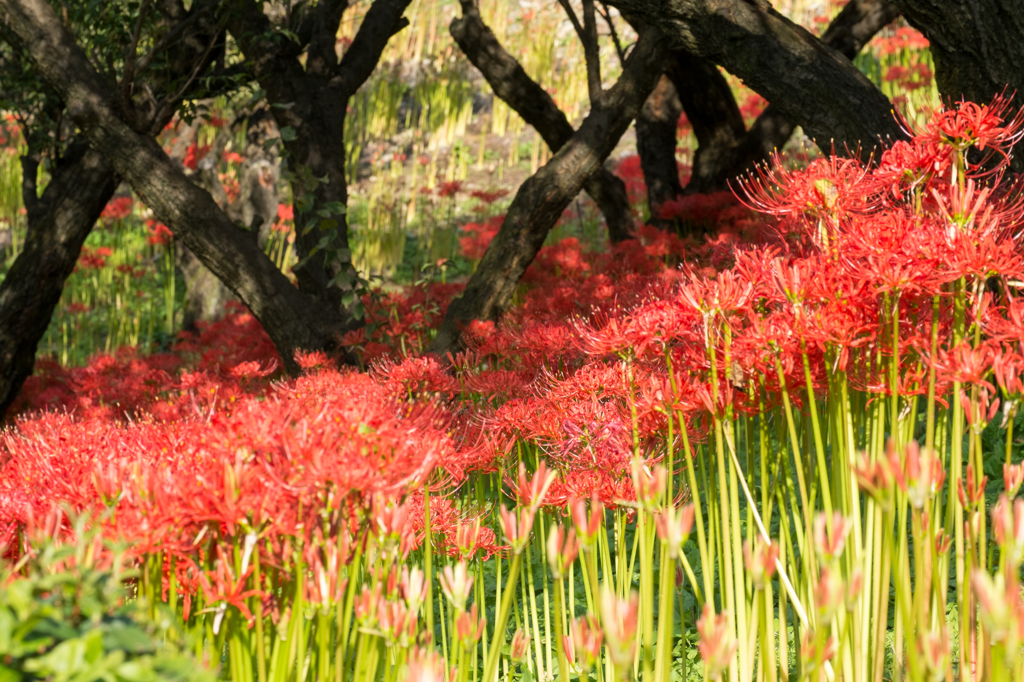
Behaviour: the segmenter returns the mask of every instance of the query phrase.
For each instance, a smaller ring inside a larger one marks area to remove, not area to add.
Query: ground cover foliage
[[[731,679],[1021,679],[1024,614],[1019,571],[1024,555],[1024,509],[1018,411],[1024,380],[1020,185],[1005,171],[1023,123],[999,100],[942,109],[871,163],[828,155],[796,167],[777,161],[728,197],[688,197],[664,209],[668,218],[715,223],[713,236],[697,244],[649,226],[603,253],[568,238],[542,248],[505,320],[470,324],[465,352],[445,358],[421,354],[447,303],[463,285],[431,281],[365,298],[369,325],[345,338],[363,357],[365,369],[339,368],[319,352],[295,357],[304,374],[287,380],[273,343],[242,310],[180,339],[163,354],[106,354],[77,369],[46,362],[25,387],[17,423],[1,435],[0,518],[11,586],[19,583],[51,540],[64,548],[59,567],[73,572],[112,567],[143,624],[166,612],[172,631],[140,627],[144,636],[188,649],[218,676],[238,680]],[[123,576],[101,536],[123,543],[138,576]],[[16,650],[0,664],[24,668],[25,650]]]

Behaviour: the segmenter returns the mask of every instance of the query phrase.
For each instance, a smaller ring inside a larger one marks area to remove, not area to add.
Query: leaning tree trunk
[[[774,150],[782,148],[791,136],[796,126],[777,104],[771,103],[746,132],[732,93],[724,79],[712,65],[693,67],[694,57],[681,51],[675,51],[676,63],[669,72],[680,90],[684,108],[692,122],[699,142],[691,180],[685,190],[687,194],[727,190],[730,181],[752,170],[756,164],[766,161]],[[899,16],[899,10],[891,0],[850,0],[821,36],[821,41],[852,61],[875,34]],[[681,83],[691,73],[689,90]],[[721,115],[727,108],[729,116]],[[701,140],[702,128],[705,140]]]
[[[450,33],[468,59],[482,74],[498,97],[504,101],[541,135],[548,147],[555,153],[571,139],[574,131],[569,121],[547,92],[529,76],[514,57],[505,50],[491,30],[482,20],[475,0],[461,0],[462,16],[453,20],[450,26]],[[618,242],[630,237],[634,226],[631,210],[624,182],[602,166],[585,180],[584,188],[593,199],[605,217],[611,241]]]
[[[125,122],[117,94],[95,70],[45,0],[0,0],[0,10],[35,62],[40,73],[66,102],[68,115],[89,142],[131,186],[156,215],[190,249],[246,304],[273,340],[289,373],[300,371],[294,355],[297,350],[336,349],[339,330],[344,329],[344,321],[336,310],[327,309],[294,287],[246,233],[235,226],[207,192],[194,185],[150,136],[140,133]]]
[[[1024,3],[1019,0],[894,0],[908,21],[928,38],[935,65],[935,80],[940,93],[948,101],[968,100],[981,104],[989,103],[998,94],[1014,95],[1013,110],[1018,111],[1024,103]],[[1018,143],[1010,167],[1016,172],[1024,172],[1024,141]]]
[[[36,186],[39,156],[30,150],[22,160],[22,191],[28,224],[28,232],[25,247],[13,264],[0,288],[0,418],[14,400],[33,368],[39,342],[47,329],[67,278],[73,270],[84,242],[116,188],[115,171],[102,156],[81,141],[69,143],[41,197]],[[187,96],[189,89],[181,90],[180,83],[197,65],[211,61],[207,45],[218,30],[212,17],[204,17],[200,3],[193,3],[193,14],[177,12],[183,8],[175,3],[159,2],[160,11],[180,29],[180,39],[168,51],[167,67],[161,71],[150,91],[162,96],[163,90],[173,88],[179,98]],[[174,101],[152,113],[150,135],[161,130],[174,114]],[[13,45],[19,40],[5,30],[5,40]]]
[[[430,351],[443,355],[460,347],[462,330],[474,319],[495,320],[507,309],[522,276],[540,249],[546,237],[564,210],[583,188],[586,179],[599,169],[635,116],[660,76],[658,66],[664,57],[663,36],[657,28],[645,27],[624,65],[622,76],[612,88],[599,97],[577,131],[549,162],[521,185],[507,213],[501,228],[491,243],[462,295],[451,302]]]
[[[27,212],[29,227],[25,244],[0,286],[0,421],[33,369],[38,345],[45,333],[61,295],[65,281],[72,272],[85,240],[117,187],[114,171],[101,155],[82,144],[71,146],[57,167],[41,198],[36,199],[31,179]]]
[[[907,135],[893,118],[889,101],[847,58],[777,12],[766,2],[749,2],[742,0],[614,0],[609,4],[662,28],[673,46],[724,67],[776,106],[786,119],[800,126],[822,149],[831,150],[833,143],[838,151],[861,149],[865,156],[877,146],[879,138],[904,139]]]

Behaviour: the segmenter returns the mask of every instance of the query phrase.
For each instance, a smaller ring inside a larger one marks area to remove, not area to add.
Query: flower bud
[[[473,579],[468,572],[468,568],[465,562],[458,562],[454,567],[446,566],[439,578],[440,585],[444,594],[458,613],[463,611],[470,595]]]
[[[703,613],[697,624],[699,638],[698,651],[705,664],[705,669],[709,679],[718,680],[722,678],[722,674],[731,665],[738,643],[729,625],[727,613],[715,614],[710,603],[705,603]]]
[[[689,504],[680,508],[668,507],[654,515],[657,534],[668,551],[669,558],[674,559],[678,558],[682,547],[688,537],[693,525],[695,512],[693,504]]]
[[[549,533],[547,544],[547,557],[553,577],[557,580],[562,579],[570,570],[578,554],[578,546],[574,531],[571,527],[568,531],[560,524]]]

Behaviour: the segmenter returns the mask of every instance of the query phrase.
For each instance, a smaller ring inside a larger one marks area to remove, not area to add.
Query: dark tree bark
[[[670,60],[669,74],[674,80],[699,142],[690,183],[684,191],[688,194],[726,190],[729,181],[744,174],[768,158],[773,151],[785,145],[796,127],[777,104],[769,104],[747,132],[728,84],[714,66],[683,51],[677,49]],[[890,23],[900,14],[892,0],[850,0],[825,31],[820,40],[851,61],[877,32]]]
[[[153,139],[130,126],[126,119],[139,126],[138,119],[124,112],[124,104],[112,87],[91,65],[45,0],[0,0],[3,18],[35,62],[40,73],[63,98],[69,115],[95,150],[99,151],[118,174],[127,180],[160,220],[173,230],[179,242],[191,249],[251,310],[275,343],[289,372],[299,371],[293,352],[299,350],[334,349],[345,322],[336,310],[327,309],[294,287],[252,240],[222,212],[208,193],[191,182]]]
[[[505,311],[520,280],[562,212],[583,188],[584,181],[598,169],[626,130],[660,77],[659,66],[664,58],[663,35],[654,27],[643,27],[636,45],[625,62],[622,76],[610,90],[602,93],[579,128],[546,165],[525,181],[516,194],[499,232],[491,243],[462,295],[451,302],[430,352],[443,354],[460,348],[462,328],[474,319],[495,320]]]
[[[539,133],[554,154],[572,138],[574,131],[567,118],[544,89],[529,77],[515,58],[507,52],[481,18],[475,0],[462,0],[462,16],[453,20],[450,26],[451,34],[467,58],[481,73],[499,98],[503,100]],[[593,199],[605,217],[611,241],[616,242],[630,237],[633,227],[633,219],[624,183],[604,167],[600,168],[585,181],[584,188]]]
[[[85,240],[117,186],[114,171],[101,155],[82,143],[71,147],[58,164],[42,196],[36,197],[33,181],[28,181],[32,210],[28,213],[29,229],[23,249],[0,285],[0,420],[33,370],[38,344],[44,335],[60,298],[66,278],[71,274]]]
[[[674,47],[723,66],[775,105],[786,119],[799,125],[825,150],[834,145],[838,150],[862,148],[865,155],[878,144],[879,138],[902,139],[907,137],[891,115],[891,105],[882,93],[841,54],[775,11],[766,0],[615,0],[611,4],[648,22],[653,22],[664,30]]]
[[[69,141],[62,157],[55,160],[51,179],[40,198],[35,180],[42,157],[40,150],[33,148],[30,137],[30,148],[22,159],[22,192],[28,226],[27,242],[0,287],[0,416],[5,412],[32,371],[39,342],[45,333],[60,298],[64,283],[74,267],[84,242],[116,188],[115,172],[106,160],[83,141]],[[200,15],[202,4],[195,4],[191,15],[178,0],[159,0],[157,5],[178,41],[164,51],[170,66],[149,80],[147,92],[159,94],[163,102],[151,101],[149,129],[158,132],[169,121],[180,98],[188,93],[175,81],[186,78],[197,66],[210,61],[208,47],[218,31],[213,21]],[[58,118],[62,104],[55,99],[51,104],[50,118]],[[15,48],[19,39],[3,28],[3,39]],[[145,115],[135,110],[132,119],[145,126]],[[134,77],[124,79],[130,89]],[[137,63],[135,73],[142,69]]]
[[[908,21],[928,38],[935,65],[936,84],[944,99],[954,102],[962,99],[982,104],[989,103],[998,93],[1016,94],[1012,103],[1015,112],[1024,104],[1024,4],[1016,0],[894,0]],[[1024,143],[1018,143],[1010,167],[1016,172],[1024,172]]]
[[[411,0],[377,0],[371,5],[352,44],[339,61],[335,52],[335,36],[348,0],[323,0],[296,16],[294,30],[298,43],[278,33],[262,10],[262,2],[243,0],[230,16],[227,27],[238,42],[266,96],[279,130],[290,129],[291,135],[281,137],[288,153],[296,211],[297,232],[295,246],[301,262],[293,268],[301,290],[327,308],[346,317],[348,329],[362,323],[355,314],[357,277],[351,258],[345,209],[348,197],[345,170],[344,124],[348,102],[373,71],[390,37],[408,24],[402,15]],[[320,221],[320,229],[303,230],[308,219],[333,206],[339,209],[332,217]],[[319,246],[324,236],[333,241],[326,251]],[[305,50],[305,65],[299,60]]]
[[[675,154],[677,139],[677,126],[682,107],[675,86],[667,77],[662,76],[642,107],[635,123],[637,148],[646,185],[651,224],[664,228],[669,226],[670,222],[660,217],[662,205],[680,195],[682,191]]]

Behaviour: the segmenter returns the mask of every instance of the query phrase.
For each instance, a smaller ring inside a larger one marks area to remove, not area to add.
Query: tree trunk
[[[266,95],[278,128],[289,133],[281,136],[287,152],[297,228],[295,246],[300,261],[293,269],[300,289],[326,307],[346,318],[346,329],[361,325],[357,296],[358,276],[352,263],[346,215],[347,198],[344,129],[348,101],[371,74],[391,36],[409,23],[401,16],[411,0],[375,0],[362,21],[358,33],[340,61],[335,52],[335,36],[348,0],[323,0],[307,9],[295,31],[298,42],[287,39],[276,31],[262,9],[262,3],[244,0],[228,19],[228,28],[239,44]]]
[[[539,133],[554,154],[572,138],[574,131],[570,123],[545,90],[528,76],[516,59],[504,49],[490,29],[481,19],[476,2],[464,0],[462,4],[462,16],[453,20],[450,26],[450,33],[468,59],[481,73],[499,98],[505,102]],[[616,242],[629,238],[633,229],[633,219],[624,182],[602,166],[585,180],[584,188],[593,199],[605,217],[611,241]]]
[[[714,182],[717,172],[723,165],[723,157],[728,157],[742,141],[746,133],[744,122],[729,84],[715,65],[683,50],[674,50],[670,56],[668,74],[678,90],[681,102],[693,129],[698,144],[694,157],[691,179],[687,187],[687,193],[705,193],[719,189]]]
[[[624,66],[623,74],[613,88],[604,93],[569,141],[536,173],[525,181],[516,194],[499,232],[491,243],[462,295],[451,302],[430,352],[443,354],[460,348],[462,328],[474,319],[495,320],[505,311],[521,278],[541,247],[545,238],[564,210],[583,188],[584,181],[598,169],[626,130],[660,77],[659,67],[664,57],[663,36],[657,28],[645,27]]]
[[[642,107],[635,123],[637,148],[646,185],[651,225],[667,228],[671,222],[660,217],[663,204],[678,197],[682,191],[675,154],[678,122],[682,108],[675,86],[667,77],[662,76]]]
[[[26,243],[0,288],[0,417],[5,412],[32,371],[39,342],[47,329],[67,278],[73,270],[85,240],[116,188],[115,173],[107,161],[83,141],[71,141],[62,158],[55,160],[55,169],[43,195],[39,196],[35,180],[42,155],[30,148],[22,160],[22,192],[28,223]],[[207,47],[216,33],[215,22],[195,21],[175,0],[158,0],[159,9],[167,19],[186,29],[181,31],[179,41],[167,51],[169,68],[162,70],[151,85],[150,92],[160,95],[173,88],[180,97],[187,94],[176,80],[187,76],[199,64],[209,57]],[[151,113],[151,132],[159,131],[172,117],[176,100],[165,97],[165,105]],[[62,103],[54,101],[46,105],[56,107],[51,117],[59,119]],[[4,30],[6,40],[14,46],[19,39]],[[199,12],[201,7],[194,3],[193,10]]]
[[[71,274],[85,240],[118,185],[113,170],[100,154],[91,150],[84,143],[70,147],[58,166],[38,203],[38,210],[29,211],[29,228],[24,247],[0,285],[0,420],[33,370],[38,344],[43,337],[58,303],[67,277]]]
[[[998,94],[1015,95],[1012,109],[1017,112],[1024,103],[1024,4],[1018,0],[895,0],[908,22],[928,38],[935,65],[936,84],[944,99],[955,102],[962,99],[986,105]],[[1024,142],[1018,142],[1010,167],[1016,172],[1024,172]]]
[[[865,156],[878,145],[879,138],[903,139],[907,136],[891,115],[891,105],[884,95],[842,55],[775,11],[766,0],[615,0],[610,4],[663,28],[673,46],[722,66],[778,107],[782,115],[799,126],[825,150],[862,149]]]
[[[92,67],[45,0],[0,0],[9,27],[19,36],[42,76],[56,89],[67,105],[67,113],[89,142],[132,187],[162,222],[216,274],[247,305],[273,340],[289,372],[300,370],[293,356],[296,350],[336,349],[338,332],[345,328],[338,311],[325,309],[294,287],[247,234],[235,226],[207,193],[192,183],[152,138],[139,133],[122,120],[118,99],[108,83]]]
[[[684,193],[706,193],[728,189],[729,181],[748,172],[758,163],[766,161],[774,150],[782,148],[791,136],[796,127],[777,104],[771,103],[746,132],[734,99],[726,81],[712,65],[695,63],[695,58],[682,51],[673,51],[677,61],[669,72],[681,93],[684,108],[693,125],[700,144],[695,157],[692,178]],[[892,0],[850,0],[825,31],[821,40],[851,61],[877,32],[890,23],[900,14]],[[681,79],[688,79],[690,86],[683,86]],[[705,141],[701,140],[702,129]]]

